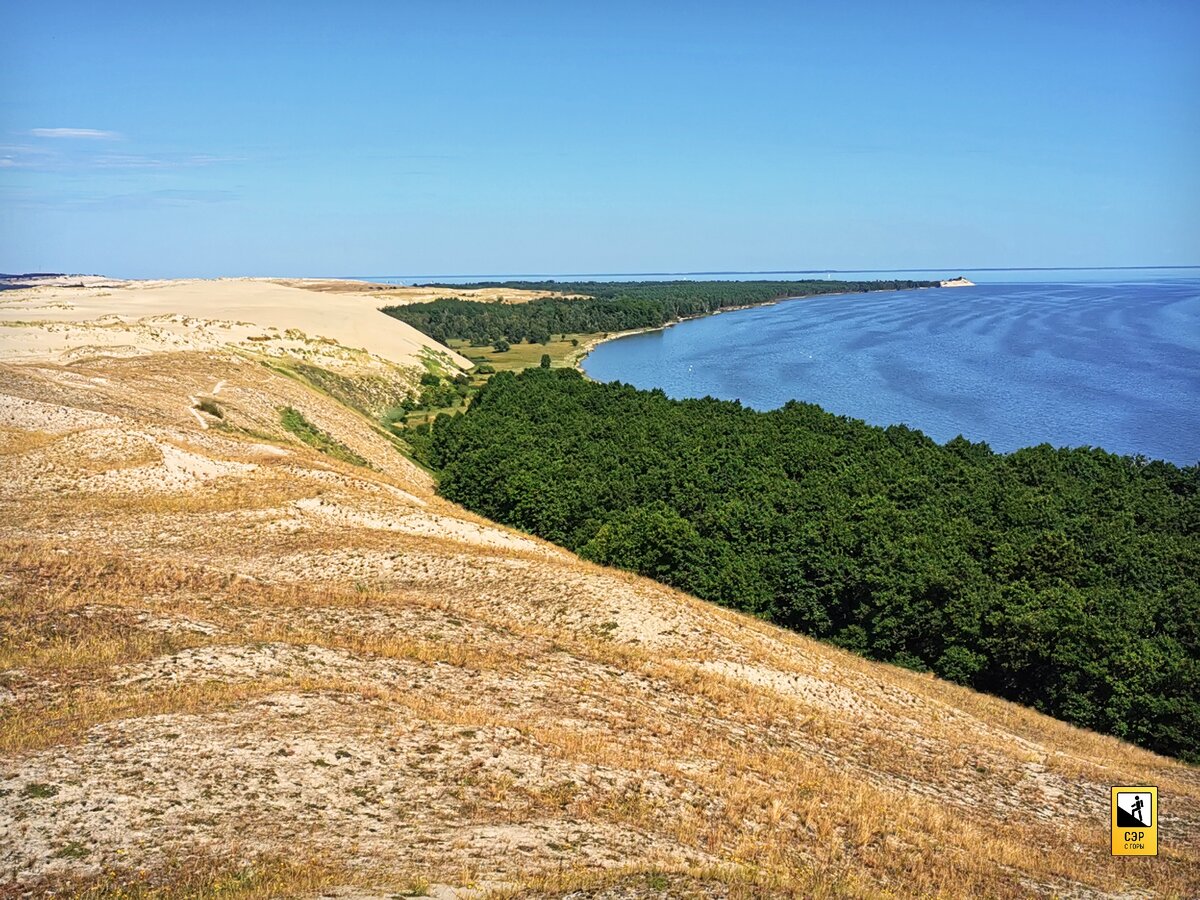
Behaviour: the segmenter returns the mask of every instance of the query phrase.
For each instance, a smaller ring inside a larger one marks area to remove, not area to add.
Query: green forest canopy
[[[545,343],[555,334],[603,333],[658,327],[677,320],[729,308],[806,295],[936,287],[937,281],[813,281],[658,281],[636,282],[488,282],[457,286],[461,288],[499,287],[517,290],[564,291],[583,296],[538,298],[524,303],[500,303],[444,298],[433,301],[385,308],[384,312],[409,324],[437,341],[464,340],[482,348],[498,341]]]
[[[495,374],[464,415],[440,417],[411,436],[419,456],[440,472],[440,492],[481,514],[564,545],[597,562],[616,565],[872,657],[922,670],[1196,763],[1200,755],[1200,469],[1087,449],[1056,449],[1044,445],[1002,455],[960,437],[943,446],[907,426],[874,427],[795,401],[773,412],[757,412],[725,400],[670,400],[662,392],[588,381],[571,369]]]

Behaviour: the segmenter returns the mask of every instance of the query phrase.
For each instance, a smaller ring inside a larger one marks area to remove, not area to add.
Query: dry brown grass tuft
[[[91,874],[0,885],[0,899],[46,895],[84,900],[189,900],[219,896],[249,900],[321,894],[334,887],[354,886],[355,876],[319,860],[260,857],[251,862],[239,862],[238,857],[245,859],[249,855],[243,847],[241,852],[228,852],[221,857],[204,853],[169,861],[152,871],[129,865],[115,865]]]

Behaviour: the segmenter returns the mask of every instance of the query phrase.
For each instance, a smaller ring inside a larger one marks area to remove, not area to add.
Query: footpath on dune
[[[10,304],[0,338],[0,775],[0,897],[43,893],[242,896],[803,897],[1180,897],[1200,894],[1200,771],[939,680],[865,660],[622,572],[596,567],[551,544],[491,523],[445,501],[371,414],[376,401],[408,391],[426,364],[455,362],[423,336],[397,358],[314,328],[222,325],[181,307],[152,314],[177,319],[169,328],[135,316],[90,325],[71,318]],[[1109,855],[1109,786],[1156,784],[1161,807],[1160,857],[1116,860]],[[318,306],[341,295],[276,286]],[[121,337],[92,340],[108,326]]]

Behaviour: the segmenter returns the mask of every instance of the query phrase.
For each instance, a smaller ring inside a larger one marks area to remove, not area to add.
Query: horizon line
[[[1200,269],[1200,264],[1176,265],[1073,266],[1054,266],[978,267],[968,266],[856,269],[821,268],[799,269],[662,271],[628,272],[554,272],[395,274],[323,276],[353,280],[364,280],[372,278],[407,278],[411,279],[464,278],[494,279],[499,278],[522,278],[647,277],[714,275],[770,275],[793,274],[854,274],[907,273],[942,271],[999,272],[1022,271],[1131,271],[1161,269]]]
[[[530,272],[482,273],[311,275],[285,274],[263,275],[199,275],[131,276],[105,275],[99,272],[57,272],[45,270],[26,272],[0,272],[0,278],[63,277],[106,277],[121,280],[159,280],[243,278],[310,278],[336,280],[370,280],[376,278],[421,279],[455,278],[489,279],[534,279],[632,277],[650,278],[678,276],[862,274],[942,272],[1029,272],[1052,271],[1141,271],[1163,269],[1200,270],[1200,264],[1144,264],[1139,265],[1065,266],[933,266],[923,267],[844,269],[834,268],[735,270],[634,271],[628,272]]]

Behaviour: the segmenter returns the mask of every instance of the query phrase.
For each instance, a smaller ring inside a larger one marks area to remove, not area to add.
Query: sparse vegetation
[[[317,895],[333,884],[353,884],[356,878],[350,873],[342,872],[320,860],[260,858],[250,865],[197,852],[180,859],[172,858],[155,870],[125,865],[106,865],[93,875],[70,875],[9,883],[16,896],[65,896],[81,900],[196,900],[213,897],[234,898],[238,900],[267,900],[283,896]],[[87,857],[55,854],[56,859],[79,860]]]
[[[72,859],[76,860],[85,858],[90,855],[90,851],[83,845],[77,842],[70,842],[57,850],[54,854],[54,858],[59,859]]]
[[[293,434],[306,444],[331,457],[358,466],[367,466],[367,460],[308,421],[301,412],[293,407],[287,406],[279,409],[281,423],[286,430]]]
[[[398,368],[382,373],[357,373],[353,375],[336,372],[322,366],[299,362],[285,367],[314,387],[334,398],[343,404],[370,417],[378,416],[382,411],[400,404],[411,398],[413,394],[409,372]]]
[[[583,355],[585,348],[580,339],[589,337],[584,335],[556,335],[545,344],[537,343],[523,343],[514,345],[502,353],[498,353],[490,346],[477,347],[464,340],[451,340],[448,345],[477,364],[471,373],[477,377],[498,371],[518,371],[539,365],[542,355],[550,355],[552,367],[573,367]],[[590,336],[593,341],[597,336]]]

